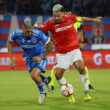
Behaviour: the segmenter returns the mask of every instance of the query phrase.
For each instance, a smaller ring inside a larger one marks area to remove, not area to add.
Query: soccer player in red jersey
[[[76,30],[75,29],[73,25],[77,20],[77,16],[76,16],[73,14],[64,15],[63,10],[63,6],[59,4],[56,4],[53,8],[53,16],[54,18],[45,22],[40,28],[43,32],[45,32],[50,31],[53,37],[55,42],[56,52],[56,57],[57,61],[55,67],[54,65],[54,69],[55,75],[57,79],[61,86],[67,83],[65,78],[63,77],[64,71],[68,69],[70,65],[74,65],[78,71],[79,71],[80,75],[85,91],[85,99],[86,101],[91,100],[91,97],[89,93],[88,78],[88,76],[85,69],[85,65],[83,60],[82,55],[79,48],[79,43]],[[91,18],[85,17],[81,17],[81,21],[78,22],[100,22],[102,21],[102,17]]]

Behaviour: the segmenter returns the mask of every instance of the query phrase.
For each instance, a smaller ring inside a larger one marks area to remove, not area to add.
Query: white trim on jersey
[[[48,44],[50,40],[50,37],[49,37],[46,43],[44,44]]]
[[[9,37],[8,39],[12,42],[14,42],[14,40],[13,40]]]

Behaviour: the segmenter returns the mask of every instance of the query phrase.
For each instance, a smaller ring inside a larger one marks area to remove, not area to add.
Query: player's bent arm
[[[53,45],[52,41],[49,41],[47,45],[46,51],[43,53],[43,57],[47,56],[47,54],[51,52],[54,47],[54,43]]]
[[[48,43],[45,51],[42,55],[33,57],[32,60],[35,62],[39,61],[44,57],[48,55],[46,54],[49,54],[52,50],[54,48],[54,44],[50,41]]]
[[[8,39],[7,44],[8,52],[10,60],[10,67],[13,68],[14,68],[15,62],[15,60],[12,55],[12,44],[13,42]]]
[[[13,59],[12,52],[12,44],[13,42],[9,40],[8,39],[7,44],[8,52],[10,60],[11,59]]]
[[[101,22],[102,21],[102,17],[91,18],[87,17],[81,17],[81,21],[84,22]]]

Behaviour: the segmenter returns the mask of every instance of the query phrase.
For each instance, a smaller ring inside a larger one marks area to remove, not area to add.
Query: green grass
[[[84,99],[84,94],[83,89],[78,72],[75,70],[69,70],[69,72],[65,72],[65,76],[68,82],[74,85],[75,91],[76,102],[75,104],[71,104],[68,102],[68,98],[65,97],[61,95],[60,91],[60,87],[56,81],[55,88],[55,89],[54,93],[47,93],[47,97],[45,103],[42,105],[38,105],[37,102],[39,94],[38,90],[35,83],[32,80],[29,75],[27,71],[0,71],[0,110],[110,110],[110,69],[97,69],[95,70],[89,70],[91,82],[95,89],[93,90],[91,90],[92,101],[88,102],[85,102]],[[45,75],[48,76],[50,73],[50,71],[47,71]]]

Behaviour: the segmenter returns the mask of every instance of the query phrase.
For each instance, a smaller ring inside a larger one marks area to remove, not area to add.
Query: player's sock
[[[61,84],[59,85],[63,85],[67,83],[65,78],[63,77],[59,80],[57,81]]]
[[[50,82],[49,77],[45,77],[42,75],[40,75],[43,82],[47,84]]]
[[[40,83],[36,83],[39,89],[40,93],[46,93],[45,89],[44,88],[43,81]]]
[[[40,76],[43,82],[44,82],[45,78],[44,76],[40,74]]]
[[[46,76],[44,82],[44,83],[48,84],[49,82],[48,78]]]
[[[87,73],[85,74],[80,74],[80,77],[84,87],[85,91],[85,92],[89,91],[88,78],[88,74]]]
[[[52,69],[51,72],[51,82],[50,83],[52,87],[53,85],[53,88],[56,80],[56,79],[54,71],[54,69]]]
[[[89,89],[94,89],[94,88],[91,84],[89,77],[89,73],[86,65],[85,68],[85,69],[88,75],[88,79]]]
[[[91,84],[89,77],[89,73],[86,65],[85,68],[85,69],[88,75],[88,84]]]

